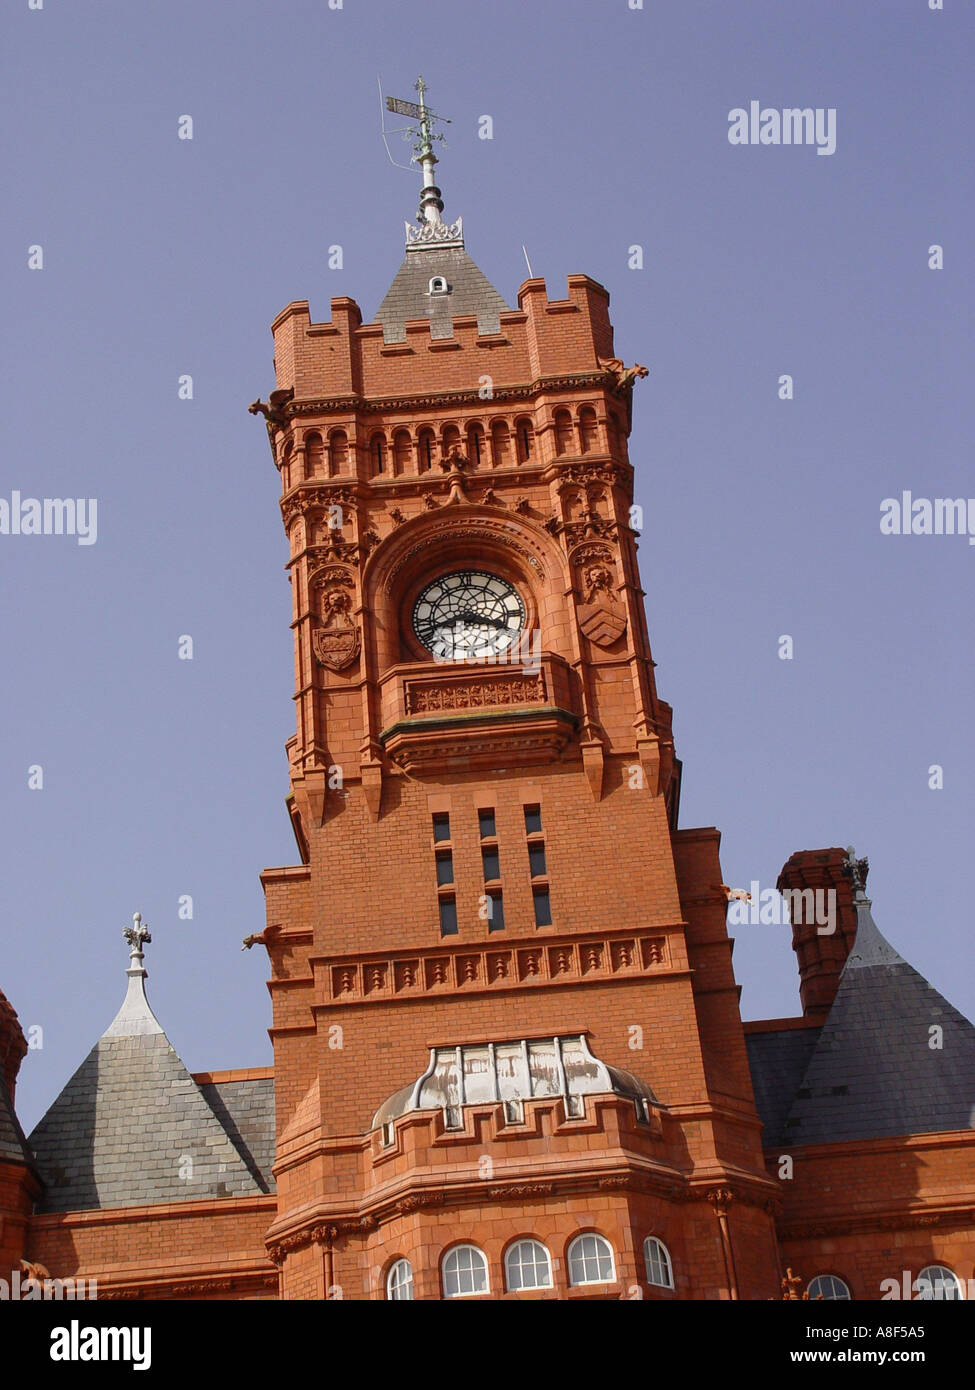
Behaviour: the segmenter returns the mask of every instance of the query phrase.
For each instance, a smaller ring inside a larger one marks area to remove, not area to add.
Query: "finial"
[[[435,166],[438,161],[433,148],[433,141],[444,142],[445,137],[432,129],[434,121],[450,123],[449,119],[438,115],[428,108],[425,101],[427,85],[420,75],[414,85],[419,98],[418,103],[389,97],[385,100],[388,111],[411,117],[417,124],[404,131],[404,137],[414,141],[414,161],[420,164],[423,181],[417,218],[418,229],[407,223],[407,236],[408,244],[462,240],[462,233],[460,220],[448,227],[442,221],[443,203],[440,189],[435,183]]]
[[[866,898],[865,888],[869,865],[868,859],[864,857],[858,859],[854,848],[851,846],[847,848],[847,857],[844,863],[844,871],[850,877],[852,881],[855,898]]]
[[[117,1015],[102,1037],[109,1038],[126,1036],[163,1034],[163,1029],[153,1014],[146,998],[145,984],[148,974],[143,965],[143,946],[151,941],[151,935],[140,913],[135,912],[132,925],[123,929],[122,934],[130,946],[129,964],[126,973],[128,978],[126,996]]]
[[[143,951],[143,944],[150,943],[152,939],[147,925],[143,923],[141,913],[137,912],[133,916],[133,925],[123,929],[123,936],[130,946],[130,957],[129,972],[142,971]]]

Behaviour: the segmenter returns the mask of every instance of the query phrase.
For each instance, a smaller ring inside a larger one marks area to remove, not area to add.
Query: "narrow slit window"
[[[492,808],[488,810],[481,810],[478,812],[479,820],[479,833],[481,839],[493,839],[497,837],[495,812]]]
[[[526,833],[531,834],[541,833],[542,829],[540,806],[536,805],[532,806],[525,806],[524,810]]]
[[[435,439],[432,431],[424,430],[418,439],[421,472],[432,468],[433,460],[433,451]]]
[[[482,852],[483,873],[485,881],[496,880],[500,878],[499,852],[497,847],[483,847]]]
[[[538,843],[531,843],[529,847],[530,877],[545,877],[547,873],[545,849],[544,844]]]
[[[450,831],[449,816],[446,812],[433,815],[433,831],[435,842],[450,841]]]
[[[504,930],[505,926],[503,897],[499,891],[488,895],[488,927],[491,932]]]
[[[552,917],[549,891],[545,889],[534,889],[533,894],[534,911],[536,927],[552,925]]]
[[[452,898],[440,899],[439,908],[441,935],[444,936],[458,933],[458,925],[456,900]]]
[[[450,851],[438,853],[436,857],[437,881],[438,886],[453,884],[454,880],[452,855]]]

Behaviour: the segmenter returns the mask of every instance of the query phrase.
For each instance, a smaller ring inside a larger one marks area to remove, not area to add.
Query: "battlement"
[[[308,300],[287,304],[272,324],[277,388],[294,390],[296,400],[332,398],[347,406],[349,397],[387,400],[400,394],[430,397],[430,379],[436,379],[440,391],[478,392],[506,386],[523,385],[544,378],[599,371],[599,359],[613,357],[613,335],[609,317],[609,292],[584,274],[569,275],[567,298],[550,300],[544,279],[527,279],[518,290],[518,308],[499,312],[497,333],[479,331],[477,314],[469,313],[450,317],[450,336],[443,336],[443,319],[406,319],[402,341],[391,341],[381,321],[364,324],[357,301],[344,296],[331,299],[331,319],[322,323],[311,322]]]

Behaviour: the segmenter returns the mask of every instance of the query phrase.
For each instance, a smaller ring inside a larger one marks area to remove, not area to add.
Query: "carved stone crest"
[[[351,596],[337,585],[323,589],[322,598],[323,617],[320,626],[315,629],[312,635],[313,652],[319,663],[333,671],[339,671],[350,665],[358,656],[361,644],[361,632],[350,616],[352,604]]]
[[[611,590],[612,576],[608,567],[597,563],[588,565],[583,572],[584,598],[578,610],[580,629],[589,640],[602,647],[611,647],[626,631],[627,621],[624,611]]]

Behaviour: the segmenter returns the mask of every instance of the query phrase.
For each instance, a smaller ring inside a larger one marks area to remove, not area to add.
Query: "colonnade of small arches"
[[[554,1290],[556,1286],[552,1257],[546,1245],[534,1237],[522,1236],[511,1241],[504,1249],[500,1269],[493,1277],[487,1256],[476,1244],[460,1243],[448,1247],[441,1256],[439,1269],[441,1297],[447,1299],[489,1295],[498,1290],[493,1279],[501,1278],[501,1293]],[[616,1259],[611,1243],[598,1232],[588,1231],[575,1235],[565,1250],[565,1269],[569,1287],[612,1285],[618,1279]],[[669,1251],[659,1238],[649,1235],[642,1245],[647,1284],[667,1290],[674,1290],[673,1267]],[[399,1255],[388,1264],[384,1277],[384,1297],[391,1301],[412,1300],[414,1296],[414,1275],[411,1261]]]
[[[529,414],[445,423],[437,430],[430,426],[377,428],[353,439],[344,428],[307,430],[297,448],[289,441],[282,457],[282,479],[285,490],[301,481],[358,476],[355,451],[363,452],[369,477],[421,476],[438,466],[440,459],[456,448],[465,454],[471,467],[492,469],[537,462],[547,462],[559,457],[611,452],[618,457],[625,447],[625,435],[620,419],[611,411],[601,423],[593,406],[584,404],[573,411],[559,406],[543,428],[541,443],[536,436],[535,422]]]

